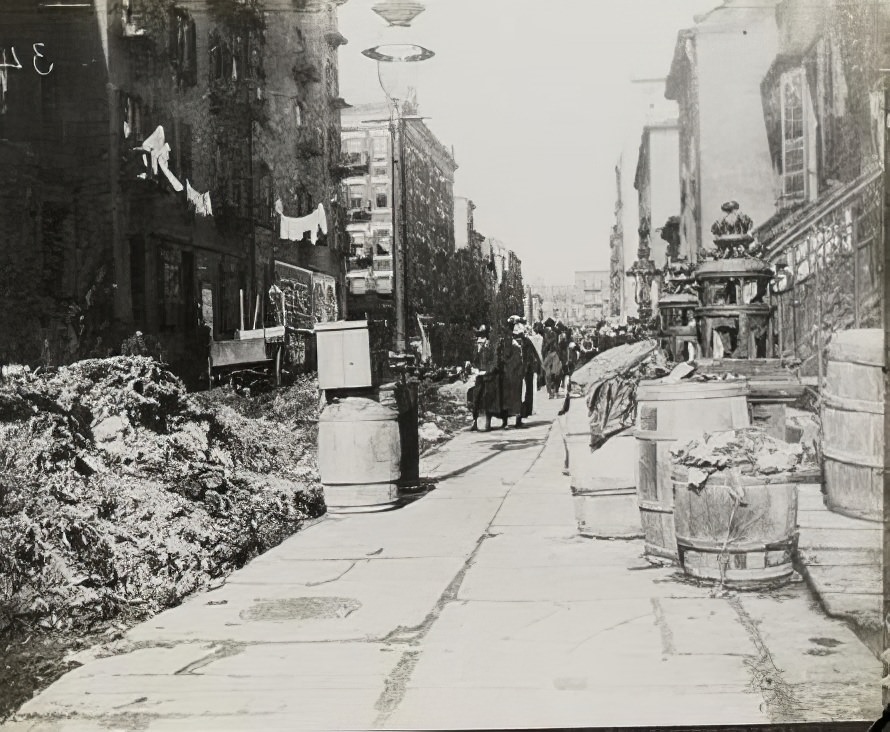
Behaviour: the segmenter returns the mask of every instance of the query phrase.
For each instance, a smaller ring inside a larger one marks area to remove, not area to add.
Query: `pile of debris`
[[[196,397],[187,394],[181,380],[148,357],[119,357],[81,362],[44,375],[21,374],[0,383],[0,547],[0,638],[37,630],[92,633],[112,622],[130,624],[179,603],[187,595],[210,585],[295,532],[306,519],[325,511],[315,461],[317,399],[314,380],[306,379],[268,399],[281,400],[278,411],[258,420],[246,415],[257,406],[238,410],[240,397],[220,390]]]
[[[465,430],[473,421],[467,403],[467,391],[472,385],[472,381],[457,380],[444,383],[425,380],[419,384],[418,396],[419,412],[419,441],[421,454],[444,444],[453,437],[455,433]]]
[[[791,443],[775,439],[759,428],[745,428],[711,433],[677,446],[671,450],[673,463],[687,467],[689,485],[698,488],[705,484],[710,475],[725,470],[742,475],[766,476],[791,473],[815,469],[815,455],[807,444]]]

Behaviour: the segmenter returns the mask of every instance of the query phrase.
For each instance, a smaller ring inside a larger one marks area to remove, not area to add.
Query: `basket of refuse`
[[[783,584],[793,576],[793,555],[796,549],[799,476],[809,474],[813,467],[813,457],[803,445],[788,443],[775,439],[758,427],[707,434],[672,449],[672,472],[675,532],[679,563],[686,575],[733,589],[760,589]]]

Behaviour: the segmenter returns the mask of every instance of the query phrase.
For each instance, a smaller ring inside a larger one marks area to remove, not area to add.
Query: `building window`
[[[375,189],[375,200],[376,208],[388,208],[388,195],[386,187],[382,186],[377,186]]]
[[[373,174],[376,177],[388,177],[388,167],[385,165],[379,165],[375,166],[374,165]]]
[[[362,209],[364,204],[364,191],[362,186],[350,186],[349,191],[349,208],[352,210]]]
[[[182,280],[182,269],[181,252],[177,249],[162,247],[159,251],[158,283],[159,303],[159,325],[162,330],[174,330],[180,327],[183,303]]]
[[[385,137],[380,136],[373,138],[373,154],[375,159],[386,159],[388,151],[387,140]]]
[[[248,60],[250,56],[250,40],[248,36],[236,34],[226,39],[216,31],[212,31],[209,38],[209,57],[210,77],[212,81],[237,81],[245,77],[248,73]]]
[[[171,61],[177,72],[178,80],[181,86],[194,86],[197,82],[196,24],[185,11],[174,9],[171,13],[169,49]]]
[[[190,124],[180,121],[176,121],[173,128],[174,132],[174,136],[172,145],[171,162],[174,166],[174,170],[181,179],[192,178],[192,129]]]
[[[5,114],[7,110],[8,88],[8,84],[9,78],[6,66],[8,62],[5,48],[0,50],[0,115]]]
[[[364,142],[362,138],[355,137],[351,137],[344,140],[344,152],[349,153],[360,153],[364,151]]]
[[[802,68],[783,74],[781,81],[782,164],[782,194],[785,201],[796,201],[805,199],[807,195],[807,155],[806,132],[807,128],[806,90]]]
[[[141,144],[145,136],[143,126],[143,107],[140,100],[128,94],[121,92],[121,105],[122,131],[125,140],[131,140],[136,144]]]

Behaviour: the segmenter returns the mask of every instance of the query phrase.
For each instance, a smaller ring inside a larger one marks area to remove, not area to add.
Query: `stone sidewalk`
[[[435,491],[395,512],[328,518],[296,535],[231,576],[222,588],[199,596],[132,629],[107,658],[93,657],[25,705],[9,729],[60,732],[72,730],[245,730],[529,727],[724,724],[875,719],[880,713],[880,664],[843,622],[826,618],[803,583],[770,593],[721,593],[685,582],[671,568],[652,568],[642,558],[642,541],[597,541],[578,536],[568,476],[564,475],[565,450],[555,413],[562,402],[544,401],[529,429],[461,434],[444,449],[424,461],[424,470],[437,479]]]

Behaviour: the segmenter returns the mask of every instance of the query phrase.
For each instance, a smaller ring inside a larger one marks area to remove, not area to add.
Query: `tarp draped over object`
[[[634,425],[636,406],[636,389],[642,379],[658,377],[667,373],[667,360],[653,339],[610,349],[597,356],[573,374],[572,381],[586,396],[590,424],[591,446],[594,450],[613,434]]]

